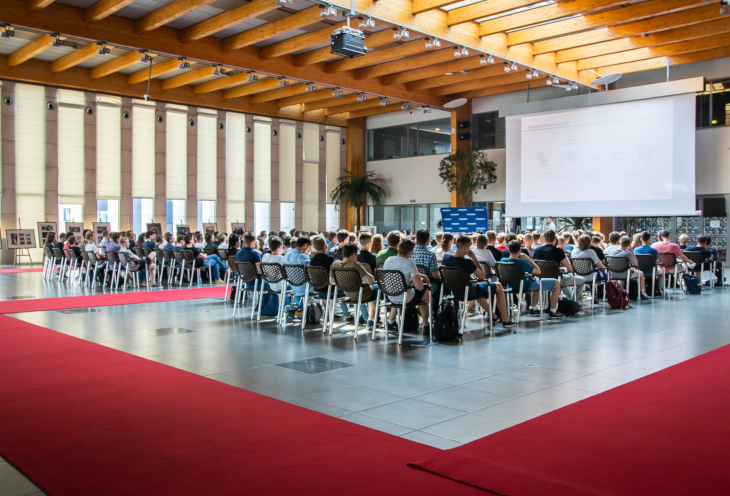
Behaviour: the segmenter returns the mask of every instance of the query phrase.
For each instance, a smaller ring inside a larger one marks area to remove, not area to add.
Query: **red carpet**
[[[100,294],[96,295],[50,298],[20,300],[0,302],[0,314],[69,309],[106,306],[136,304],[211,298],[222,298],[225,292],[225,287],[218,287],[154,291],[143,291],[131,293]]]
[[[112,496],[331,495],[366,496],[385,495],[477,495],[481,491],[407,467],[406,462],[436,453],[436,449],[262,396],[196,375],[0,315],[0,454],[51,496]]]
[[[730,345],[714,351],[452,450],[441,452],[414,463],[415,467],[495,493],[513,496],[626,495],[725,495],[730,494],[730,371]]]
[[[5,273],[9,274],[14,273],[38,272],[42,272],[44,268],[28,268],[22,269],[0,269],[0,274],[4,274]]]

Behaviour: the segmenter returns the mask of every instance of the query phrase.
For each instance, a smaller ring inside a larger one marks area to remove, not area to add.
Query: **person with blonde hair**
[[[376,234],[372,236],[371,254],[372,253],[376,254],[383,250],[383,238],[382,234]]]

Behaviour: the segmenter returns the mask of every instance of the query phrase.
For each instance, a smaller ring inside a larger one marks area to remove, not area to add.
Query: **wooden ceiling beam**
[[[195,85],[193,91],[195,95],[208,93],[247,83],[249,75],[248,73],[239,73],[228,77],[221,77]]]
[[[275,89],[279,88],[280,79],[276,78],[270,78],[250,83],[224,90],[223,95],[223,99],[237,98]]]
[[[60,73],[51,73],[50,68],[51,63],[39,60],[31,60],[19,66],[12,67],[7,64],[8,56],[0,55],[0,74],[7,80],[92,92],[109,95],[117,95],[141,100],[147,91],[147,85],[131,86],[127,84],[127,75],[122,73],[112,74],[103,79],[91,79],[89,68],[77,66]],[[340,126],[346,126],[347,122],[343,115],[325,116],[322,110],[304,114],[298,107],[279,108],[272,102],[253,104],[248,97],[233,99],[223,99],[223,92],[215,92],[203,95],[193,95],[193,86],[184,86],[166,91],[162,89],[162,80],[152,80],[149,89],[151,100],[227,111],[247,113],[277,118],[297,120]]]
[[[84,16],[85,22],[88,23],[97,22],[113,14],[119,10],[135,2],[132,0],[99,0],[94,4],[85,9]]]
[[[440,96],[477,90],[484,88],[489,88],[524,82],[527,83],[535,82],[544,76],[527,80],[525,71],[518,72],[502,73],[502,75],[495,76],[474,80],[461,82],[457,84],[437,87],[431,90],[431,94]]]
[[[339,56],[331,53],[331,46],[325,47],[300,54],[294,57],[294,65],[297,67],[324,62]],[[392,35],[399,30],[396,28],[391,28],[367,35],[365,42],[365,46],[369,49],[393,43],[397,41]]]
[[[522,91],[526,91],[528,83],[531,89],[534,89],[547,86],[547,78],[541,78],[537,80],[525,80],[520,82],[486,88],[467,91],[444,97],[444,102],[458,98],[463,98],[472,99],[494,95]]]
[[[464,70],[476,69],[481,67],[479,57],[470,57],[457,59],[451,62],[438,63],[413,70],[408,70],[387,75],[381,77],[381,83],[385,85],[400,84],[441,76],[448,72],[455,73]],[[425,57],[432,55],[428,53]]]
[[[91,69],[91,78],[96,79],[110,75],[119,71],[140,63],[141,56],[140,52],[135,51],[128,54],[121,56],[99,65]],[[155,54],[147,53],[151,57],[155,57]]]
[[[330,41],[332,32],[347,24],[342,22],[330,27],[314,32],[304,34],[263,47],[259,49],[259,57],[263,60],[279,57],[293,52],[298,51]]]
[[[221,45],[222,51],[230,51],[240,49],[275,36],[319,22],[325,19],[321,16],[322,6],[315,5],[283,19],[276,21],[270,22],[224,39]]]
[[[307,83],[297,83],[295,84],[291,84],[285,87],[259,93],[252,96],[250,100],[254,103],[268,102],[273,100],[277,100],[306,93]]]
[[[648,59],[609,66],[605,66],[600,68],[601,73],[607,70],[611,73],[619,72],[628,73],[644,71],[665,68],[668,60],[672,66],[681,65],[728,57],[730,56],[730,45],[718,48],[677,55],[667,56]],[[590,78],[594,78],[592,74]]]
[[[413,15],[420,14],[432,10],[439,9],[442,7],[448,6],[461,1],[462,0],[413,0],[413,4],[412,11]]]
[[[192,70],[176,76],[163,80],[162,85],[163,90],[167,90],[194,83],[213,75],[214,67],[208,66],[198,69]]]
[[[377,98],[370,98],[362,102],[358,102],[347,104],[331,107],[325,109],[325,115],[330,115],[341,114],[363,109],[369,108],[376,107],[380,106],[381,99]]]
[[[487,1],[483,1],[449,11],[447,24],[451,26],[506,12],[517,8],[526,7],[539,3],[545,0],[491,0]]]
[[[312,92],[296,95],[281,99],[276,102],[278,107],[281,108],[294,105],[298,105],[332,98],[332,88],[324,88]]]
[[[40,10],[45,8],[55,1],[53,0],[28,0],[28,10],[33,11]]]
[[[356,102],[358,94],[349,94],[342,97],[333,97],[313,102],[303,104],[302,109],[303,112],[310,112],[314,110],[323,109],[327,108]]]
[[[486,36],[492,34],[499,33],[569,16],[589,13],[596,10],[619,6],[626,3],[626,0],[575,0],[571,2],[559,3],[545,6],[483,22],[479,24],[480,32],[480,36]]]
[[[402,111],[401,104],[402,103],[393,101],[390,105],[384,106],[373,107],[354,111],[347,114],[347,119],[352,119],[374,115],[377,115]]]
[[[431,52],[426,54],[364,68],[355,71],[355,78],[360,79],[371,78],[381,76],[428,66],[445,62],[457,60],[454,54],[454,48],[447,48]],[[458,60],[466,60],[466,57],[462,56]],[[471,58],[475,58],[478,62],[478,58],[471,56]]]
[[[99,46],[95,43],[91,43],[84,47],[73,51],[52,62],[51,67],[51,72],[55,73],[63,71],[75,66],[76,65],[92,58],[98,54]]]
[[[557,53],[557,62],[585,59],[602,56],[625,51],[668,44],[730,33],[730,19],[722,18],[718,20],[667,30],[645,36],[635,36],[563,51]]]
[[[670,56],[718,48],[726,46],[730,46],[730,34],[727,33],[723,35],[711,36],[693,40],[667,44],[658,46],[633,50],[601,56],[583,59],[578,61],[578,70],[596,69],[600,67],[617,65],[662,56]]]
[[[702,0],[650,0],[645,2],[635,4],[606,12],[577,17],[517,31],[507,35],[507,44],[511,46],[546,39],[617,24],[641,20],[649,17],[681,11],[705,5]]]
[[[437,76],[416,81],[407,84],[408,89],[414,91],[436,88],[442,86],[451,86],[461,84],[466,81],[479,80],[486,78],[499,76],[505,74],[502,64],[497,65],[491,65],[481,68],[470,70],[465,74],[458,72],[447,71],[453,74],[447,77],[443,72]],[[524,77],[524,70],[521,70],[522,77]]]
[[[177,59],[168,59],[153,65],[150,72],[149,66],[145,68],[130,74],[127,77],[128,84],[132,85],[147,81],[149,78],[154,79],[158,77],[169,73],[179,69],[180,61]]]
[[[55,38],[47,34],[37,39],[30,42],[11,53],[8,57],[8,65],[12,67],[20,65],[51,47]]]
[[[344,71],[351,70],[400,58],[406,57],[427,51],[424,39],[419,39],[404,43],[398,46],[381,50],[372,51],[363,56],[352,58],[346,58],[325,64],[325,72],[329,74]]]
[[[235,9],[227,11],[182,30],[180,34],[180,42],[185,43],[195,41],[241,23],[278,8],[277,0],[254,0],[249,3]]]
[[[211,3],[216,0],[174,0],[174,1],[136,20],[134,26],[134,31],[139,34],[156,29],[174,20]]]

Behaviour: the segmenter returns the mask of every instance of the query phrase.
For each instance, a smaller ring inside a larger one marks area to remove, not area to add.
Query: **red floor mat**
[[[454,449],[419,460],[414,458],[412,466],[495,493],[513,496],[626,495],[726,495],[730,493],[730,421],[730,345],[643,378]]]
[[[220,286],[216,287],[169,290],[161,290],[143,291],[132,293],[115,293],[80,296],[18,300],[4,302],[0,302],[0,314],[70,309],[147,303],[223,297],[226,292],[225,287]],[[231,286],[227,291],[230,295]]]
[[[0,274],[25,273],[40,272],[44,271],[43,270],[43,268],[21,268],[19,269],[0,269]]]
[[[435,453],[436,449],[289,404],[5,316],[0,317],[0,454],[51,496],[230,495],[415,495],[476,495],[480,491],[442,478],[408,468],[405,462]]]

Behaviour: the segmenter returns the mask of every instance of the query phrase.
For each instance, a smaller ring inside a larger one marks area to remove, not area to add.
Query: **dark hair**
[[[413,241],[407,238],[402,240],[401,239],[398,249],[398,255],[404,256],[412,252],[415,245]]]
[[[598,236],[593,236],[592,238],[592,242],[596,243],[600,243],[601,242],[601,238]]]
[[[522,247],[520,241],[515,239],[515,240],[510,241],[508,244],[508,249],[510,253],[510,254],[519,253],[520,253]]]
[[[282,246],[282,241],[279,237],[275,236],[271,236],[273,237],[270,237],[268,243],[269,249],[273,252],[275,251]]]
[[[609,233],[609,240],[611,244],[616,244],[620,242],[621,236],[619,232],[614,232]]]
[[[388,247],[390,248],[394,248],[400,244],[402,242],[400,237],[400,233],[396,231],[391,231],[387,236]]]
[[[578,241],[579,249],[583,251],[589,250],[591,246],[591,238],[588,234],[584,234],[579,237]]]
[[[446,233],[444,234],[443,234],[441,243],[442,249],[446,250],[449,244],[453,241],[454,237],[451,233]]]
[[[344,245],[344,246],[342,254],[343,254],[343,258],[347,258],[357,254],[358,249],[356,244],[354,243],[349,242]]]
[[[121,237],[121,233],[117,232],[113,233],[112,233],[111,237],[113,242],[118,242],[119,238]]]
[[[660,231],[659,234],[660,238],[666,238],[671,236],[671,232],[670,231],[665,229],[665,230]]]
[[[359,240],[361,244],[361,245],[365,245],[372,241],[372,235],[368,232],[361,232],[359,235]]]
[[[472,242],[471,237],[465,234],[460,234],[462,235],[459,235],[456,241],[457,248],[462,248],[471,246]]]
[[[477,247],[481,249],[482,249],[487,246],[488,242],[488,237],[484,234],[479,234],[477,237]]]
[[[49,233],[46,237],[46,243],[54,243],[55,241],[55,234],[53,233]]]
[[[229,238],[229,249],[235,246],[239,241],[239,237],[238,235],[234,233]]]
[[[349,236],[349,232],[344,230],[339,230],[336,235],[338,242],[338,243],[342,243],[347,240]]]
[[[212,233],[208,233],[205,235],[205,239],[207,243],[211,243],[213,239],[213,235]]]
[[[192,235],[188,234],[184,236],[184,243],[185,245],[189,244],[192,240]]]
[[[251,243],[256,241],[256,236],[250,233],[246,233],[243,238],[245,247],[248,247]]]
[[[419,245],[423,246],[427,245],[430,239],[430,233],[428,229],[418,229],[416,232],[416,243]]]
[[[555,241],[556,237],[556,233],[553,229],[548,229],[544,234],[545,242],[551,244]]]
[[[287,248],[291,246],[291,240],[292,238],[288,236],[286,236],[283,240],[284,247]]]
[[[709,244],[711,240],[712,239],[708,236],[704,235],[700,235],[696,238],[698,244]]]
[[[512,241],[517,239],[517,235],[514,233],[510,232],[506,234],[506,240],[508,243]]]
[[[645,231],[641,233],[641,239],[643,242],[647,242],[651,241],[652,235],[651,237],[651,233],[647,231]]]
[[[312,244],[310,238],[303,236],[302,236],[297,239],[297,248],[302,248]]]

